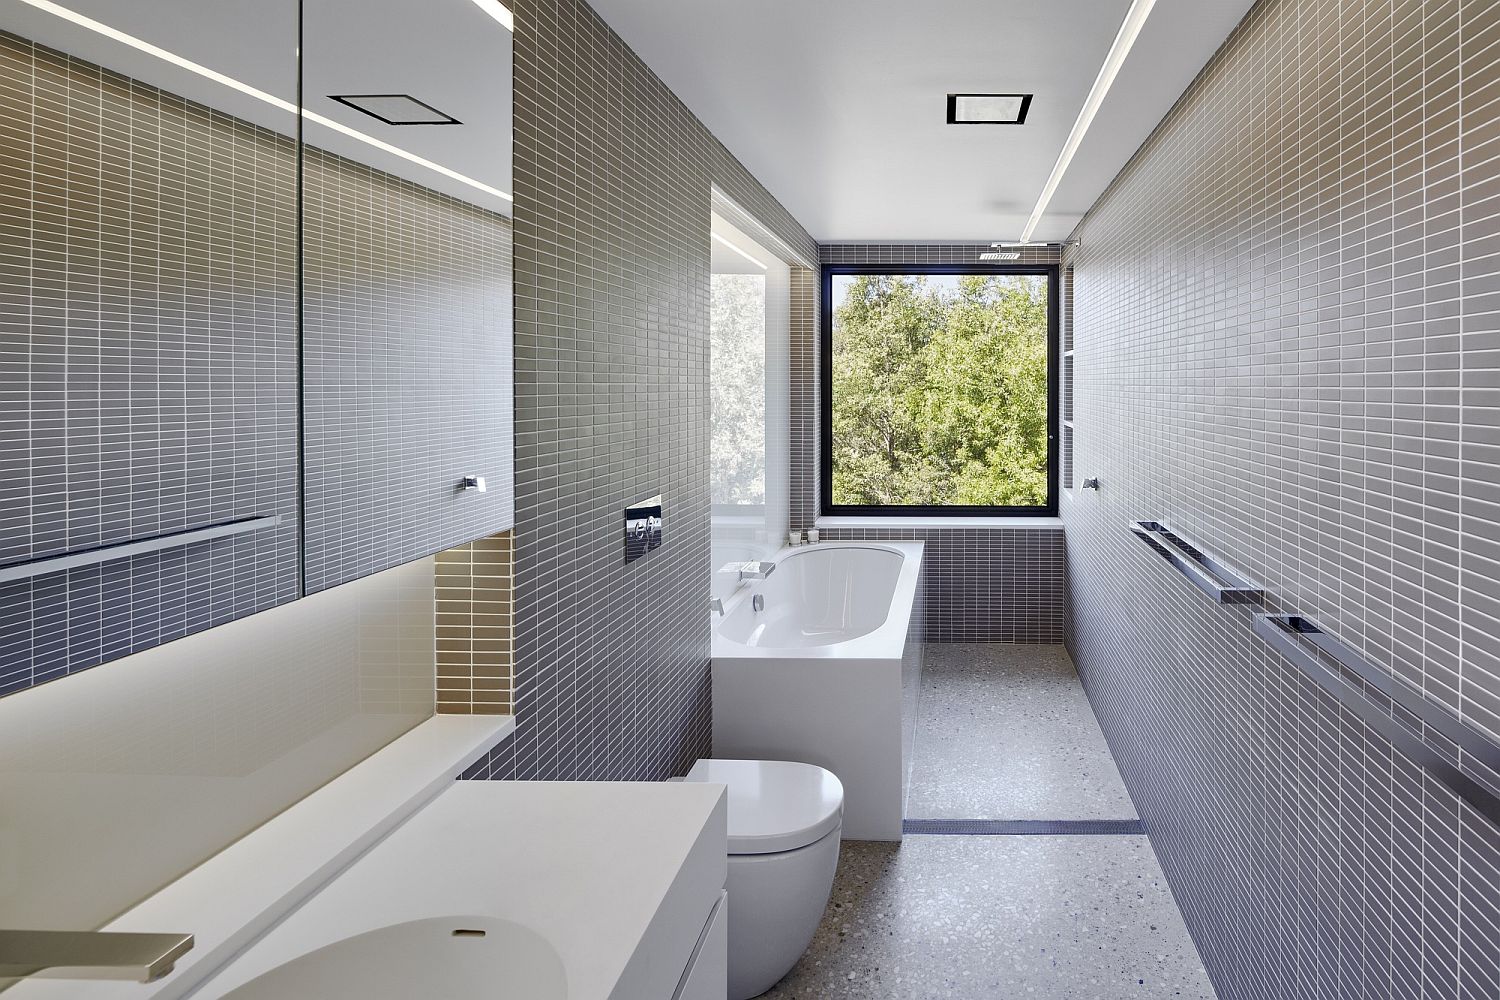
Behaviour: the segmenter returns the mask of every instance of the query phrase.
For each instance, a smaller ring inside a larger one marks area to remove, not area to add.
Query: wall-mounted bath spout
[[[77,970],[80,978],[110,978],[152,982],[171,972],[177,960],[194,946],[194,936],[189,934],[35,930],[0,930],[0,978],[27,977],[49,970]]]
[[[710,610],[717,613],[722,618],[725,613],[724,605],[720,598],[714,597],[710,601]]]
[[[774,571],[776,564],[772,561],[747,561],[726,564],[720,572],[735,572],[740,581],[765,579]]]

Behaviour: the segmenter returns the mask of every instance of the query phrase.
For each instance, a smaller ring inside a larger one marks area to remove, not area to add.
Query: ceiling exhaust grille
[[[1004,252],[989,251],[980,253],[979,258],[982,261],[1013,261],[1020,259],[1020,253],[1014,251]]]
[[[1029,94],[951,94],[947,94],[947,120],[948,124],[1020,125],[1025,123],[1033,95]]]
[[[329,95],[331,99],[377,119],[385,124],[398,126],[413,125],[455,125],[462,124],[459,120],[409,95],[403,94],[384,94],[380,95]]]

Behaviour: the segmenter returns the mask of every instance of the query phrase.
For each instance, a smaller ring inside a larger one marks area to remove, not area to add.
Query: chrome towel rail
[[[1159,521],[1132,521],[1131,531],[1169,561],[1201,591],[1219,604],[1259,604],[1264,602],[1264,591],[1243,578],[1240,574],[1203,552]]]
[[[278,526],[282,521],[279,515],[251,518],[81,551],[0,566],[0,583],[30,578],[74,568],[102,563],[146,553],[180,547],[199,542],[253,532]]]
[[[1500,826],[1500,796],[1495,789],[1465,772],[1462,767],[1472,759],[1500,776],[1500,745],[1398,679],[1369,663],[1363,656],[1307,618],[1293,614],[1255,614],[1252,624],[1253,631],[1328,693],[1446,785],[1475,810]],[[1439,750],[1385,707],[1372,700],[1362,687],[1344,675],[1345,669],[1458,747],[1457,759]]]

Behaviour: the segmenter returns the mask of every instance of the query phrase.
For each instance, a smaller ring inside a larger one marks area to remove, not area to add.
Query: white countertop
[[[154,984],[38,977],[18,983],[4,994],[11,1000],[178,1000],[254,941],[256,937],[429,800],[454,784],[458,774],[516,728],[511,716],[452,716],[431,717],[101,928],[110,931],[194,933],[196,946],[178,961],[175,971]]]
[[[723,785],[688,783],[514,782],[456,782],[207,982],[195,997],[214,998],[295,957],[348,936],[406,921],[467,913],[516,921],[542,934],[563,957],[572,1000],[660,1000],[671,995],[727,875],[727,827]]]

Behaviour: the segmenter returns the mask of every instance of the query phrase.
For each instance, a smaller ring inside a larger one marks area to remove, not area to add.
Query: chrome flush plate
[[[625,563],[633,562],[661,545],[663,528],[662,496],[659,494],[625,507]]]

